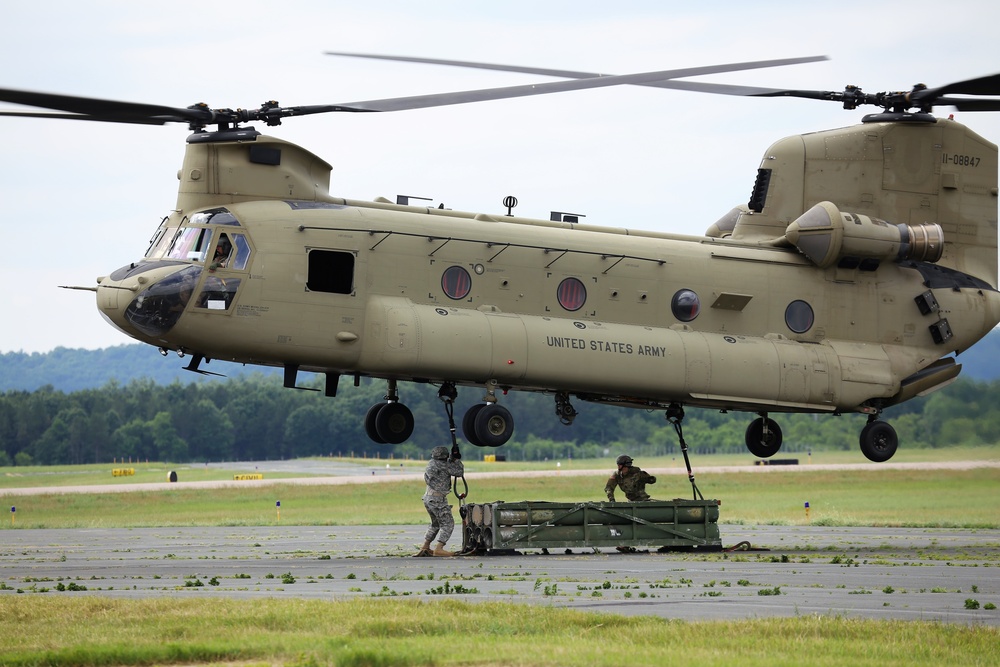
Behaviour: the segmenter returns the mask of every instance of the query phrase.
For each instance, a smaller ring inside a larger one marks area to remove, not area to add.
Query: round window
[[[471,277],[468,271],[464,268],[460,266],[451,266],[443,272],[441,283],[443,292],[450,298],[457,300],[466,298],[471,290]]]
[[[698,315],[700,311],[700,300],[696,293],[689,289],[682,289],[675,293],[671,301],[671,311],[675,318],[682,322],[689,322],[695,319]]]
[[[795,300],[788,304],[785,313],[785,323],[790,330],[796,333],[804,333],[810,329],[814,323],[814,314],[812,308],[807,302],[800,300]]]
[[[557,298],[560,305],[565,309],[569,311],[575,311],[580,309],[584,304],[586,300],[586,289],[582,281],[576,278],[565,278],[559,285],[557,291]]]

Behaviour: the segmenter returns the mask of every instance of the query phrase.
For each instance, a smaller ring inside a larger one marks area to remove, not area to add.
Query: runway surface
[[[721,553],[619,553],[612,550],[545,554],[537,550],[501,557],[411,558],[424,533],[421,526],[316,527],[312,526],[109,529],[41,529],[4,531],[0,552],[0,594],[99,595],[118,597],[190,596],[327,598],[411,596],[427,600],[455,597],[468,601],[499,600],[632,615],[648,615],[696,620],[727,620],[815,614],[865,618],[919,620],[1000,626],[1000,611],[984,607],[1000,603],[1000,530],[733,526],[722,524],[722,541],[727,547],[745,541],[762,550]],[[458,530],[450,546],[461,544]]]

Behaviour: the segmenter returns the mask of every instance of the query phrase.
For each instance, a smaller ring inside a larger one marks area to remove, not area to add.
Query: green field
[[[25,528],[132,527],[192,525],[271,525],[279,522],[290,525],[388,525],[424,523],[426,516],[420,500],[424,484],[381,477],[379,483],[309,486],[281,483],[279,475],[267,474],[268,483],[250,482],[236,488],[196,489],[182,487],[159,490],[65,494],[44,491],[28,496],[4,495],[4,489],[106,484],[139,484],[165,481],[168,470],[176,469],[183,481],[232,480],[234,472],[254,472],[253,468],[222,470],[193,466],[171,468],[164,464],[136,464],[134,477],[111,477],[111,467],[0,468],[0,497],[17,511],[0,524],[0,529]],[[811,470],[807,464],[753,471],[745,457],[699,457],[704,468],[742,464],[749,472],[695,474],[698,488],[705,497],[722,501],[720,523],[800,525],[1000,528],[1000,468],[898,470],[873,465],[861,470]],[[601,499],[610,464],[603,460],[559,462],[500,464],[470,462],[467,466],[468,502],[539,500],[567,503]],[[649,490],[656,499],[691,498],[693,493],[682,463],[669,459],[652,459],[645,467],[665,470]],[[948,452],[952,456],[938,460],[984,460],[994,453],[994,447],[971,450],[921,450],[933,454]],[[544,471],[544,476],[485,478],[476,473],[502,471]],[[423,462],[402,462],[405,472],[422,472]],[[807,501],[811,508],[807,517],[804,506]]]

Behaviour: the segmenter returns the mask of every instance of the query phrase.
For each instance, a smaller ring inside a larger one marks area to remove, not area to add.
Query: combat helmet
[[[436,460],[447,460],[449,456],[449,449],[444,446],[437,446],[432,449],[432,458]]]
[[[616,464],[619,466],[625,465],[626,466],[631,466],[634,460],[630,456],[626,455],[620,455],[616,460]]]

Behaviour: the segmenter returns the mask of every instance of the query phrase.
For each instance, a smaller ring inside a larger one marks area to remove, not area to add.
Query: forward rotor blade
[[[326,55],[441,65],[518,73],[534,74],[561,78],[578,79],[607,78],[615,76],[608,74],[523,66],[416,57],[326,51]],[[649,87],[741,96],[765,96],[780,93],[781,89],[697,82],[676,81],[672,78],[633,84]],[[776,63],[772,65],[760,65],[764,67],[804,63],[828,60],[827,56],[817,56],[777,61],[763,61]]]
[[[212,122],[212,112],[206,109],[190,109],[138,103],[8,89],[0,89],[0,101],[41,108],[66,112],[78,115],[65,115],[33,116],[42,117],[84,119],[114,122],[148,124],[163,124],[169,122]],[[32,112],[4,112],[4,115],[28,115]]]
[[[24,112],[0,110],[0,116],[17,117],[59,119],[63,119],[134,124],[163,125],[170,121],[162,119],[145,119],[132,117],[126,118],[66,113],[46,112]]]
[[[630,84],[648,84],[669,79],[780,66],[825,60],[825,56],[811,57],[726,64],[623,75],[602,76],[575,80],[457,92],[356,102],[342,105],[340,110],[371,111],[394,111],[443,106],[588,89]]]
[[[140,124],[163,124],[171,122],[184,122],[198,129],[212,123],[225,124],[262,120],[271,125],[276,125],[285,117],[334,112],[381,112],[417,109],[538,95],[630,84],[647,85],[676,78],[772,67],[825,60],[824,56],[746,62],[660,71],[617,76],[602,76],[537,84],[374,100],[340,104],[281,107],[274,102],[265,103],[258,109],[211,109],[204,105],[184,108],[0,88],[0,101],[53,110],[61,113],[22,111],[0,111],[0,115]],[[690,91],[709,84],[684,82],[684,87]],[[725,87],[734,91],[743,87]],[[773,89],[753,89],[768,91]]]

